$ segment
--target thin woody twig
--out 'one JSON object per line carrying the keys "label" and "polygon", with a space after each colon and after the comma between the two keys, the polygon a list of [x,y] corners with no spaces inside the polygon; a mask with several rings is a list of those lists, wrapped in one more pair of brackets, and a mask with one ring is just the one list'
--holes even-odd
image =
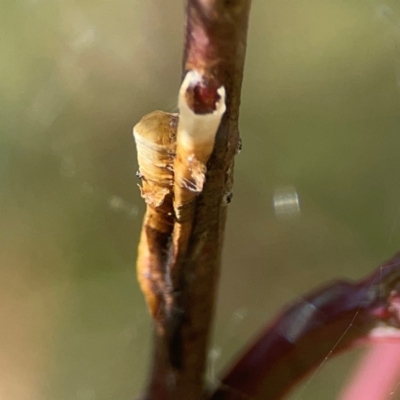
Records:
{"label": "thin woody twig", "polygon": [[[239,147],[238,123],[241,85],[242,81],[250,0],[186,0],[186,31],[183,70],[183,76],[187,78],[182,85],[180,96],[181,120],[178,124],[177,141],[173,172],[173,188],[164,185],[152,186],[155,191],[164,189],[166,196],[161,196],[162,202],[154,206],[149,204],[142,232],[138,264],[140,281],[156,323],[153,364],[151,369],[149,385],[144,397],[149,400],[200,400],[205,392],[203,379],[206,361],[208,339],[213,312],[220,265],[226,214],[226,205],[231,197],[234,157]],[[142,193],[146,194],[145,185],[149,180],[141,167],[144,178]],[[207,127],[206,132],[198,132],[199,121],[202,128]],[[207,117],[213,122],[206,126]],[[195,141],[191,142],[194,131]],[[190,136],[184,134],[188,130]]]}
{"label": "thin woody twig", "polygon": [[171,324],[168,330],[171,337],[170,347],[171,361],[178,368],[183,368],[182,351],[181,324],[177,324],[173,317],[176,312],[185,311],[184,296],[184,290],[187,285],[185,271],[192,230],[196,215],[196,198],[202,192],[206,178],[206,165],[214,147],[216,133],[226,108],[225,103],[225,90],[214,81],[207,79],[197,70],[188,72],[182,84],[178,101],[180,113],[177,135],[176,157],[174,164],[174,208],[175,222],[172,243],[173,252],[168,267],[174,292],[170,312]]}

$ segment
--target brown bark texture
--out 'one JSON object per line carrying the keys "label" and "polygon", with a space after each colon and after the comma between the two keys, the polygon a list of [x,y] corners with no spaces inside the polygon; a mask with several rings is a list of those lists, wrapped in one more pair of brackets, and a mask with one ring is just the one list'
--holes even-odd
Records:
{"label": "brown bark texture", "polygon": [[[163,213],[165,223],[159,231],[160,224],[149,225],[153,216],[157,217],[158,210],[149,206],[142,233],[141,248],[143,259],[149,260],[147,275],[142,275],[142,288],[145,292],[156,326],[154,334],[154,351],[148,386],[143,398],[147,400],[197,400],[205,397],[204,377],[210,328],[214,309],[220,266],[227,207],[232,195],[234,157],[240,147],[238,124],[240,99],[245,53],[250,0],[186,0],[186,27],[183,66],[183,78],[188,71],[199,71],[203,82],[186,93],[186,100],[191,110],[198,114],[212,112],[218,99],[217,88],[224,87],[226,95],[226,109],[216,135],[213,152],[207,163],[204,184],[196,197],[175,186],[179,175],[180,152],[178,139],[175,163],[175,183],[173,205],[168,195],[164,206],[174,214],[173,226],[169,225],[169,213]],[[148,280],[152,273],[153,262],[156,266],[156,278]],[[177,199],[190,199],[187,203],[183,200],[176,205]],[[156,249],[156,255],[151,248],[152,244]]]}

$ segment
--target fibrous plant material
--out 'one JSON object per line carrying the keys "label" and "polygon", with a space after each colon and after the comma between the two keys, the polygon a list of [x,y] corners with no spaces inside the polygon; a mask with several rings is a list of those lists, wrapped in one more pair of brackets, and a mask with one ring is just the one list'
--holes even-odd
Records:
{"label": "fibrous plant material", "polygon": [[225,89],[216,82],[209,79],[202,75],[200,71],[194,70],[188,72],[181,86],[178,102],[180,116],[177,134],[177,154],[174,164],[175,175],[174,190],[174,209],[177,220],[182,221],[189,218],[185,213],[185,207],[193,203],[194,198],[202,191],[205,181],[206,166],[214,147],[215,137],[223,115],[226,109],[225,100]]}
{"label": "fibrous plant material", "polygon": [[326,359],[342,351],[372,340],[381,340],[400,339],[400,252],[390,260],[381,266],[368,277],[358,282],[344,281],[336,281],[319,290],[305,296],[278,315],[253,344],[224,376],[219,387],[211,398],[213,400],[276,400],[283,399],[288,392],[301,379],[323,363]]}

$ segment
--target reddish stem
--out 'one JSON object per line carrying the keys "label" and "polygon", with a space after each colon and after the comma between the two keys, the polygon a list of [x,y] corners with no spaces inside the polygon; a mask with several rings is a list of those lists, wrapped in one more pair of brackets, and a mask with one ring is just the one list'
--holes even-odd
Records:
{"label": "reddish stem", "polygon": [[324,361],[327,356],[331,356],[371,339],[386,339],[392,337],[399,337],[400,319],[400,253],[360,282],[338,281],[304,297],[301,301],[290,306],[271,323],[262,334],[227,373],[223,379],[221,385],[212,396],[212,400],[242,400],[250,398],[254,400],[275,400],[282,399],[292,387]]}

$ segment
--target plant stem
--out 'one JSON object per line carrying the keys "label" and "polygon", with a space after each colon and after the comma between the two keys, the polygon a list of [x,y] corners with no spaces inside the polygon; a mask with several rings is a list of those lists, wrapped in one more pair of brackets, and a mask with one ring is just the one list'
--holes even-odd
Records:
{"label": "plant stem", "polygon": [[[359,281],[338,280],[304,296],[300,300],[290,305],[280,314],[271,321],[264,331],[221,379],[221,384],[210,398],[212,400],[280,400],[286,397],[289,391],[305,377],[323,365],[328,358],[367,342],[378,341],[400,340],[400,252],[379,267],[369,276]],[[361,396],[351,397],[355,399],[365,399],[370,397]]]}
{"label": "plant stem", "polygon": [[[144,397],[148,400],[194,400],[201,399],[205,392],[203,379],[206,364],[207,348],[215,301],[220,267],[226,216],[226,204],[230,201],[232,188],[234,158],[240,143],[238,127],[240,96],[245,54],[248,18],[251,0],[187,0],[186,9],[186,32],[183,65],[183,77],[189,70],[198,70],[207,80],[218,83],[225,88],[227,108],[218,130],[212,155],[207,164],[207,172],[204,188],[194,202],[194,217],[185,254],[177,260],[171,260],[181,265],[170,265],[169,268],[181,271],[179,292],[174,312],[167,314],[164,329],[155,329],[153,361],[148,389]],[[173,358],[177,358],[179,362],[174,362]]]}

